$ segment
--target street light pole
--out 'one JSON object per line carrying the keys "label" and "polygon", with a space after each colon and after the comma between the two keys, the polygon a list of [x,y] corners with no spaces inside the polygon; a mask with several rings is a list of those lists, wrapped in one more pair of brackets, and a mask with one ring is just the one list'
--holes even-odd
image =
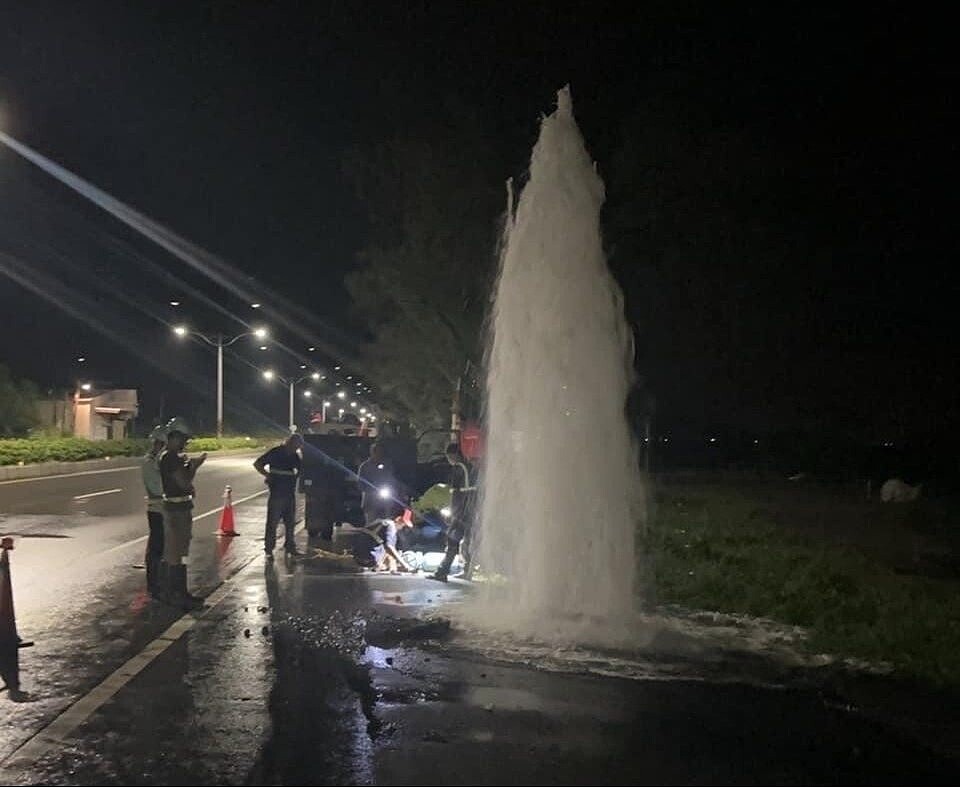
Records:
{"label": "street light pole", "polygon": [[[276,374],[272,369],[263,371],[263,377],[268,380],[276,379],[282,383],[288,385],[289,389],[288,423],[292,430],[296,428],[295,419],[295,408],[294,404],[295,396],[295,385],[308,379],[318,381],[326,378],[318,372],[316,372],[296,378],[286,378]],[[310,396],[312,392],[306,391],[305,396]]]}
{"label": "street light pole", "polygon": [[173,329],[177,336],[184,337],[192,334],[217,350],[217,403],[216,426],[218,440],[223,436],[223,349],[230,346],[243,337],[252,336],[262,339],[267,336],[267,330],[261,327],[237,335],[225,340],[223,334],[217,334],[215,338],[211,338],[200,332],[193,331],[182,325],[177,325]]}
{"label": "street light pole", "polygon": [[289,384],[289,418],[288,423],[292,430],[295,426],[294,415],[294,389],[295,383],[292,379]]}
{"label": "street light pole", "polygon": [[217,438],[221,439],[223,435],[223,337],[218,335],[217,350],[217,417],[216,422]]}

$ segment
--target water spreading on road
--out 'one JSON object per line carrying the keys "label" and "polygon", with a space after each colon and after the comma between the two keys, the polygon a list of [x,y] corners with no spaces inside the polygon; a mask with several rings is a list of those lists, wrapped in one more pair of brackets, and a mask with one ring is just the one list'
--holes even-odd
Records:
{"label": "water spreading on road", "polygon": [[556,640],[622,643],[635,619],[636,579],[635,538],[642,511],[642,490],[632,437],[625,416],[625,402],[632,379],[633,342],[623,314],[621,293],[608,268],[602,246],[599,217],[605,191],[573,116],[570,93],[560,90],[556,112],[545,118],[531,160],[529,179],[508,222],[494,302],[487,384],[488,450],[476,553],[482,572],[506,577],[505,587],[488,586],[468,608],[471,623]]}

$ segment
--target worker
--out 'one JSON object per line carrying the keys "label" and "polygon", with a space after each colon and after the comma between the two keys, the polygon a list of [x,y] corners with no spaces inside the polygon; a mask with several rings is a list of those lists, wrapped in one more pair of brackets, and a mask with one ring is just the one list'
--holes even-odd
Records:
{"label": "worker", "polygon": [[150,433],[149,438],[150,446],[148,452],[143,458],[141,467],[143,484],[145,488],[148,526],[148,538],[145,556],[147,587],[149,595],[156,600],[163,600],[165,584],[165,578],[161,577],[164,553],[163,488],[159,465],[160,457],[165,448],[167,432],[163,426],[157,426]]}
{"label": "worker", "polygon": [[272,559],[276,541],[276,530],[278,522],[282,519],[285,527],[285,535],[284,548],[287,555],[299,556],[294,537],[294,529],[296,518],[296,494],[297,478],[301,470],[301,458],[299,451],[303,445],[303,439],[299,434],[293,433],[282,444],[274,447],[255,460],[253,465],[257,472],[264,476],[269,490],[265,530],[264,549],[267,560]]}
{"label": "worker", "polygon": [[472,470],[462,454],[459,443],[449,443],[445,451],[445,456],[451,468],[450,481],[452,489],[446,551],[443,561],[435,573],[427,577],[446,583],[456,555],[461,552],[464,564],[463,576],[469,580],[471,575],[471,556],[470,551],[476,487],[471,484]]}
{"label": "worker", "polygon": [[197,471],[206,459],[206,453],[191,459],[184,451],[192,433],[183,418],[175,417],[166,426],[167,438],[166,449],[161,456],[159,464],[164,496],[164,555],[166,579],[166,599],[170,604],[186,609],[196,608],[203,605],[202,599],[189,593],[187,589],[187,565],[183,562],[189,559],[193,520],[194,480]]}
{"label": "worker", "polygon": [[382,444],[375,442],[370,447],[369,458],[360,465],[357,474],[357,481],[360,486],[362,496],[361,507],[364,515],[365,525],[369,526],[382,519],[391,519],[396,513],[400,491],[392,463],[387,457]]}

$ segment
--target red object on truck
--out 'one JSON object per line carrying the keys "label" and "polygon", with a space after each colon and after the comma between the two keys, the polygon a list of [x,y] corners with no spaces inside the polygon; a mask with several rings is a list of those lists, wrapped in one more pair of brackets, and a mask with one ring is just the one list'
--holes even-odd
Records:
{"label": "red object on truck", "polygon": [[461,451],[465,458],[475,460],[483,456],[485,446],[484,437],[480,426],[474,423],[468,423],[463,426],[460,436],[460,445]]}

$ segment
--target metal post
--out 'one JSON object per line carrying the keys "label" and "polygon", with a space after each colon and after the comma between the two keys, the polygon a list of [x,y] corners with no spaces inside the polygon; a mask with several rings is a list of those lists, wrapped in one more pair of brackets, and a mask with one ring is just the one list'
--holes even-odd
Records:
{"label": "metal post", "polygon": [[291,379],[289,386],[289,426],[293,427],[295,425],[294,416],[294,390],[295,382]]}
{"label": "metal post", "polygon": [[217,418],[216,430],[218,439],[223,437],[223,337],[218,335],[217,346]]}

